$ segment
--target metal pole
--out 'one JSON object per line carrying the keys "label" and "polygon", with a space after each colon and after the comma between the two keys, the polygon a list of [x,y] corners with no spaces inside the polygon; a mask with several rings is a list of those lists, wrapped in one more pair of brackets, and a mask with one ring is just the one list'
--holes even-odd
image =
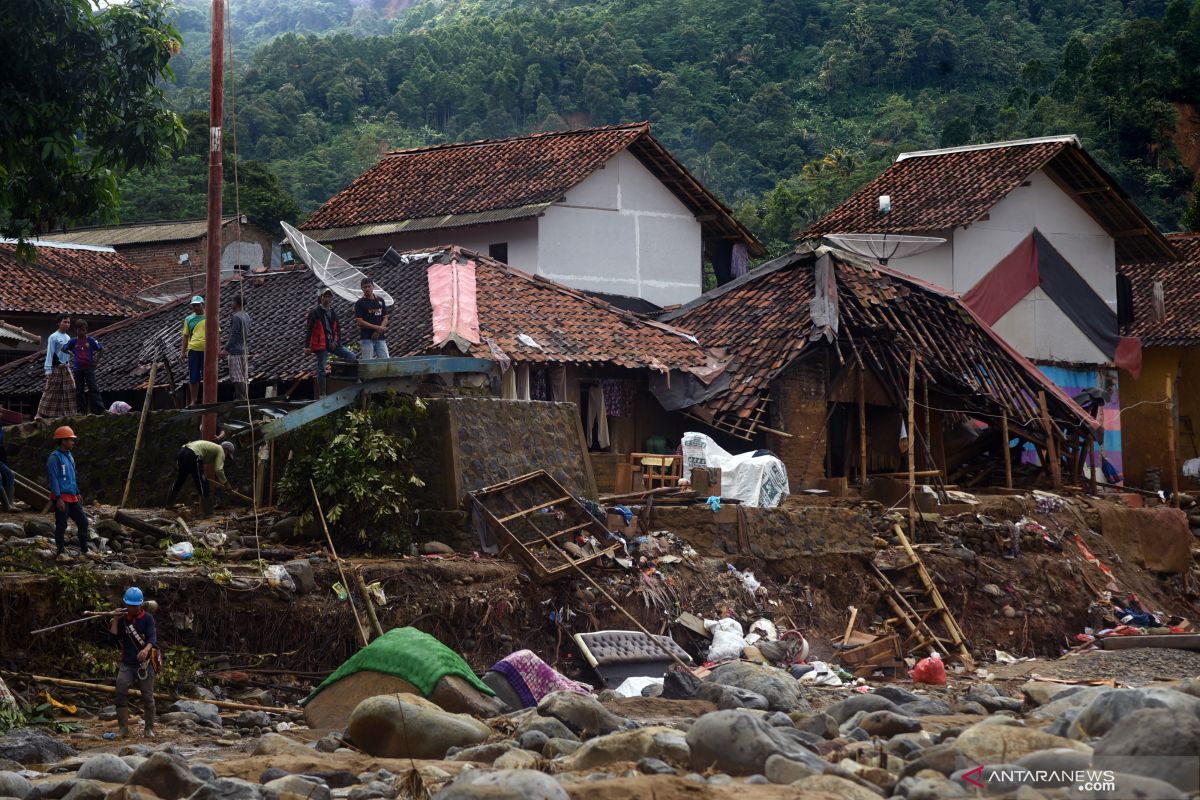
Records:
{"label": "metal pole", "polygon": [[917,515],[916,492],[915,459],[915,382],[917,355],[915,349],[910,354],[907,399],[907,424],[908,502],[909,532],[915,541],[917,537]]}
{"label": "metal pole", "polygon": [[[225,0],[212,0],[209,153],[206,272],[205,349],[202,401],[210,405],[217,401],[217,379],[218,371],[222,212],[222,149]],[[204,414],[202,430],[205,439],[214,440],[216,432],[216,416],[214,412]]]}
{"label": "metal pole", "polygon": [[1167,458],[1170,484],[1172,495],[1170,506],[1174,508],[1180,508],[1179,483],[1176,451],[1177,446],[1176,437],[1174,390],[1174,383],[1175,377],[1173,373],[1169,373],[1165,379],[1167,419]]}

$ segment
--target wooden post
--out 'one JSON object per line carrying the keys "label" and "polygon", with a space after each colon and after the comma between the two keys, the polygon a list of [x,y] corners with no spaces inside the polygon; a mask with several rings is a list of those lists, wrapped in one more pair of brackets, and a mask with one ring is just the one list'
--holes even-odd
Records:
{"label": "wooden post", "polygon": [[1092,495],[1096,495],[1095,465],[1094,458],[1093,435],[1090,429],[1086,436],[1084,445],[1086,454],[1085,467],[1088,471],[1088,478],[1087,483],[1088,489],[1088,493]]}
{"label": "wooden post", "polygon": [[355,576],[358,589],[363,599],[364,604],[367,616],[376,637],[382,637],[384,633],[378,618],[367,586],[361,574],[357,568],[352,566],[352,570]]}
{"label": "wooden post", "polygon": [[1002,411],[1001,423],[1003,442],[1003,453],[1005,473],[1005,487],[1009,489],[1013,488],[1012,468],[1011,457],[1011,441],[1009,431],[1007,409]]}
{"label": "wooden post", "polygon": [[133,448],[123,494],[118,508],[124,508],[128,502],[137,459],[149,410],[152,402],[158,363],[157,358],[151,365],[146,393]]}
{"label": "wooden post", "polygon": [[908,440],[907,444],[908,470],[909,530],[910,534],[915,540],[917,536],[916,530],[917,510],[916,502],[915,445],[916,434],[915,427],[915,380],[917,356],[915,348],[910,354],[908,383],[907,430]]}
{"label": "wooden post", "polygon": [[1055,440],[1055,431],[1051,422],[1044,390],[1039,390],[1038,397],[1042,424],[1047,440],[1046,444],[1047,462],[1050,472],[1053,489],[1061,488],[1062,484],[1061,464],[1059,463],[1057,446]]}
{"label": "wooden post", "polygon": [[321,522],[330,550],[331,557],[338,569],[342,583],[346,590],[358,631],[365,647],[369,642],[369,637],[354,605],[353,596],[353,585],[348,581],[340,559],[337,554],[332,541],[314,483],[310,478],[310,486],[316,507],[318,516]]}
{"label": "wooden post", "polygon": [[922,381],[923,395],[923,433],[922,433],[924,445],[923,450],[928,463],[923,465],[927,468],[934,468],[936,465],[933,460],[931,445],[932,440],[931,435],[931,424],[929,400],[929,387],[927,377],[923,377]]}
{"label": "wooden post", "polygon": [[[1100,471],[1100,475],[1104,476],[1103,466],[1104,462],[1105,434],[1104,426],[1105,424],[1105,410],[1102,404],[1098,410],[1098,421],[1101,428],[1098,438],[1099,452],[1098,454],[1099,460],[1094,469]],[[1107,477],[1103,479],[1107,484]]]}
{"label": "wooden post", "polygon": [[865,392],[865,365],[861,365],[858,371],[858,409],[860,457],[859,473],[860,485],[865,488],[868,480],[868,449]]}
{"label": "wooden post", "polygon": [[1176,454],[1176,434],[1174,392],[1174,374],[1168,374],[1165,379],[1167,416],[1167,457],[1172,495],[1171,506],[1175,508],[1180,507]]}

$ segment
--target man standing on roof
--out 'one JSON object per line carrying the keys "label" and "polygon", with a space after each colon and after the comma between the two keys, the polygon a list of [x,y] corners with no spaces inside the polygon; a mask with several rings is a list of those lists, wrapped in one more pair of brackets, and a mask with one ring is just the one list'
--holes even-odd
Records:
{"label": "man standing on roof", "polygon": [[230,380],[234,384],[235,400],[248,402],[248,340],[251,324],[251,319],[248,313],[244,311],[240,294],[234,296],[232,302],[233,311],[228,340],[221,354],[226,357]]}
{"label": "man standing on roof", "polygon": [[72,324],[69,316],[64,316],[59,319],[57,330],[48,337],[44,371],[46,378],[46,386],[43,392],[36,415],[37,418],[55,418],[76,414],[75,386],[69,366],[69,357],[64,348],[72,339],[67,332]]}
{"label": "man standing on roof", "polygon": [[326,367],[330,353],[351,361],[356,360],[356,356],[341,343],[338,317],[332,306],[333,291],[327,287],[317,289],[318,306],[309,312],[306,323],[306,343],[308,350],[316,356],[316,367],[314,375],[314,397],[319,398],[325,396],[327,386]]}
{"label": "man standing on roof", "polygon": [[75,522],[81,555],[86,555],[88,551],[88,519],[83,510],[76,475],[74,458],[72,452],[77,440],[72,428],[61,426],[53,432],[57,447],[50,455],[47,462],[48,481],[55,514],[55,539],[58,557],[64,560],[68,558],[65,547],[65,536],[68,518]]}
{"label": "man standing on roof", "polygon": [[76,337],[70,340],[64,348],[71,357],[71,367],[76,388],[76,396],[79,413],[88,413],[89,404],[94,413],[101,414],[105,412],[105,404],[95,376],[96,356],[103,348],[98,340],[88,334],[88,326],[85,320],[79,319],[75,325]]}
{"label": "man standing on roof", "polygon": [[189,378],[189,405],[197,405],[200,395],[200,385],[203,378],[205,351],[205,329],[204,298],[198,294],[191,298],[191,313],[185,318],[182,331],[181,359],[187,363]]}
{"label": "man standing on roof", "polygon": [[156,713],[154,693],[154,678],[161,664],[161,656],[157,648],[156,624],[153,616],[144,609],[144,598],[142,590],[131,586],[123,596],[124,614],[114,617],[109,627],[109,638],[121,651],[115,691],[115,703],[118,725],[118,735],[123,738],[129,736],[128,723],[129,713],[128,690],[136,683],[140,692],[144,711],[144,737],[153,738]]}
{"label": "man standing on roof", "polygon": [[387,307],[384,300],[375,296],[374,283],[369,277],[361,280],[362,297],[354,303],[355,315],[359,330],[361,359],[386,359],[390,357],[386,341],[386,334],[389,318]]}
{"label": "man standing on roof", "polygon": [[205,474],[205,465],[213,465],[216,480],[223,485],[228,483],[224,470],[225,459],[234,453],[236,447],[228,440],[220,444],[203,439],[190,442],[180,448],[177,457],[177,476],[167,498],[167,506],[173,506],[178,492],[186,481],[191,478],[201,499],[203,510],[207,513],[211,512],[208,484]]}

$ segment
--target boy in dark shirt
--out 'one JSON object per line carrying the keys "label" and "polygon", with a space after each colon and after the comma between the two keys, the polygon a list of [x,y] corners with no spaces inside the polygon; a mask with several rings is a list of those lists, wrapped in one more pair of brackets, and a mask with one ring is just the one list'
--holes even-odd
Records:
{"label": "boy in dark shirt", "polygon": [[154,679],[158,664],[156,628],[154,617],[143,609],[144,598],[143,593],[138,587],[130,587],[123,597],[125,612],[112,620],[109,631],[111,639],[120,649],[120,658],[116,684],[116,696],[115,701],[120,738],[128,737],[128,691],[136,681],[141,694],[144,712],[144,735],[148,738],[154,738],[153,728],[155,720]]}
{"label": "boy in dark shirt", "polygon": [[373,280],[365,277],[361,282],[363,297],[356,301],[354,307],[356,320],[359,329],[360,355],[361,359],[390,358],[386,340],[386,334],[389,318],[387,307],[383,299],[375,296]]}
{"label": "boy in dark shirt", "polygon": [[77,320],[75,327],[76,337],[68,342],[62,349],[71,355],[70,367],[74,378],[77,397],[77,407],[80,414],[88,414],[89,406],[94,413],[102,414],[105,410],[105,403],[96,379],[97,354],[103,349],[99,341],[88,334],[88,326],[85,320]]}

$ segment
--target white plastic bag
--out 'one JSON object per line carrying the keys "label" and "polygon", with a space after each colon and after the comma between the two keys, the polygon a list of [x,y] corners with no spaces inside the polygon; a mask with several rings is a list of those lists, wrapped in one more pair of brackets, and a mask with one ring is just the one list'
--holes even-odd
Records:
{"label": "white plastic bag", "polygon": [[812,662],[813,669],[805,673],[798,678],[798,681],[802,683],[826,686],[843,686],[843,681],[825,662],[817,661]]}
{"label": "white plastic bag", "polygon": [[642,696],[642,692],[647,686],[654,685],[662,685],[665,679],[652,677],[635,676],[625,679],[614,691],[622,697],[638,697]]}
{"label": "white plastic bag", "polygon": [[194,553],[194,548],[191,542],[185,541],[174,544],[167,548],[167,554],[172,557],[181,560],[186,560],[191,558]]}
{"label": "white plastic bag", "polygon": [[294,592],[296,589],[293,578],[283,565],[269,565],[264,571],[264,575],[269,585],[273,588],[281,587],[290,592]]}
{"label": "white plastic bag", "polygon": [[689,480],[694,467],[720,468],[722,472],[722,497],[736,499],[748,506],[769,508],[778,506],[790,491],[786,470],[781,459],[768,455],[755,457],[753,451],[733,456],[718,445],[707,435],[695,432],[684,433],[681,444],[683,456],[682,477]]}
{"label": "white plastic bag", "polygon": [[719,662],[740,659],[744,645],[744,639],[743,628],[737,620],[728,617],[718,620],[704,620],[704,627],[713,634],[713,642],[709,649],[708,656],[708,661]]}

